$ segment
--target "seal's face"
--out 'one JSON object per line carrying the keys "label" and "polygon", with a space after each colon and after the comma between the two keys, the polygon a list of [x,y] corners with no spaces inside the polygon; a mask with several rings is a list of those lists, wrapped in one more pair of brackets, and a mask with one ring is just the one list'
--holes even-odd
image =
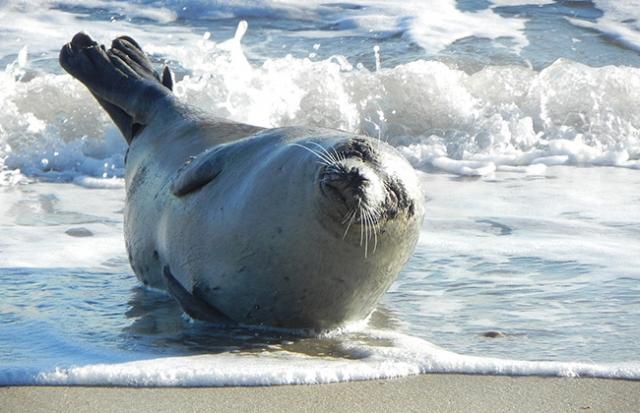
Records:
{"label": "seal's face", "polygon": [[399,226],[414,226],[422,221],[422,197],[415,172],[405,159],[392,148],[385,143],[362,137],[354,137],[347,140],[342,140],[330,146],[321,145],[315,142],[306,147],[313,147],[320,164],[317,173],[317,189],[321,198],[322,212],[334,225],[342,228],[342,238],[353,240],[363,245],[365,257],[377,248],[379,235],[385,232],[390,225]]}

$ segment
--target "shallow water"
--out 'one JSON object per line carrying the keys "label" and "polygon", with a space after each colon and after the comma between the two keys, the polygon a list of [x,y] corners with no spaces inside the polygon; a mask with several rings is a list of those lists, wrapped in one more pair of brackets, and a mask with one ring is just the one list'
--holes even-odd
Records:
{"label": "shallow water", "polygon": [[[500,172],[490,178],[462,179],[446,174],[423,174],[422,180],[428,199],[428,216],[415,254],[367,324],[316,338],[251,329],[224,329],[187,319],[170,296],[142,288],[131,273],[122,241],[123,189],[88,189],[68,184],[36,183],[2,188],[4,242],[0,274],[4,297],[0,315],[4,331],[0,338],[1,381],[5,383],[165,384],[180,385],[315,382],[389,376],[427,371],[448,371],[526,374],[572,374],[638,378],[638,326],[640,322],[639,251],[640,212],[637,193],[618,190],[640,184],[638,173],[627,169],[552,167],[542,177]],[[540,366],[489,357],[557,362]],[[576,365],[563,362],[599,363],[600,367]],[[150,365],[121,363],[153,359]],[[497,338],[484,337],[494,330],[505,335]],[[155,372],[162,365],[174,374]],[[54,370],[82,365],[81,370]]]}
{"label": "shallow water", "polygon": [[[442,1],[423,6],[421,2],[211,2],[207,1],[117,2],[116,1],[0,2],[0,102],[0,294],[0,384],[35,383],[65,384],[193,385],[312,383],[434,372],[570,375],[640,379],[640,195],[640,114],[639,8],[608,1]],[[227,330],[187,319],[169,296],[139,287],[128,264],[122,237],[124,142],[89,94],[56,66],[57,49],[83,28],[104,42],[124,32],[138,38],[157,63],[168,62],[177,74],[176,93],[185,100],[229,118],[265,126],[309,124],[340,128],[385,139],[400,149],[420,172],[427,202],[427,214],[417,251],[368,322],[315,338],[251,329]]]}

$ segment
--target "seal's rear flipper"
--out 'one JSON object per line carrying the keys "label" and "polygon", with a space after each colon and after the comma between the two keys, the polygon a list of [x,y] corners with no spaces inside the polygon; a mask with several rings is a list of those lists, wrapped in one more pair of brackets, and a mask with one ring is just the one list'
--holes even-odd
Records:
{"label": "seal's rear flipper", "polygon": [[109,114],[124,136],[128,143],[140,132],[149,119],[158,100],[169,95],[173,84],[170,72],[166,66],[161,79],[154,70],[148,58],[136,41],[127,36],[118,37],[112,43],[111,49],[107,50],[84,33],[77,33],[71,42],[62,47],[59,58],[61,66],[70,74],[85,84],[101,105]]}
{"label": "seal's rear flipper", "polygon": [[95,94],[92,94],[109,115],[129,144],[130,144],[134,137],[142,128],[141,124],[134,123],[132,117],[118,107],[99,97]]}

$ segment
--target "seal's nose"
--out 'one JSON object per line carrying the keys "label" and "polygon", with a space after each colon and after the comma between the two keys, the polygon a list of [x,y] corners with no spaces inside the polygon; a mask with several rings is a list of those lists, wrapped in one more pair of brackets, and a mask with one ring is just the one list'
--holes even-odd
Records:
{"label": "seal's nose", "polygon": [[352,157],[343,159],[330,165],[325,166],[322,172],[320,181],[322,192],[330,199],[337,204],[342,205],[343,212],[349,212],[357,210],[361,208],[379,208],[384,201],[386,196],[384,184],[374,167],[358,157]]}

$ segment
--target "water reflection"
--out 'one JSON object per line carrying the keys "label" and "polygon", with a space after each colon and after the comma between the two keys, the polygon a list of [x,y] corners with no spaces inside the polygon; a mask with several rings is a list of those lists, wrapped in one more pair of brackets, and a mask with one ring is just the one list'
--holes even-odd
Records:
{"label": "water reflection", "polygon": [[185,315],[175,300],[164,293],[141,287],[134,287],[125,316],[132,322],[123,329],[121,336],[124,348],[129,351],[148,352],[166,356],[230,353],[242,353],[247,354],[264,352],[285,351],[309,356],[357,359],[364,357],[361,353],[345,346],[346,342],[359,342],[373,346],[392,346],[388,340],[377,338],[367,333],[367,329],[395,329],[398,324],[397,319],[385,306],[379,306],[370,318],[366,329],[359,329],[355,331],[333,332],[317,335],[302,331],[273,330],[258,326],[232,326],[192,320]]}

